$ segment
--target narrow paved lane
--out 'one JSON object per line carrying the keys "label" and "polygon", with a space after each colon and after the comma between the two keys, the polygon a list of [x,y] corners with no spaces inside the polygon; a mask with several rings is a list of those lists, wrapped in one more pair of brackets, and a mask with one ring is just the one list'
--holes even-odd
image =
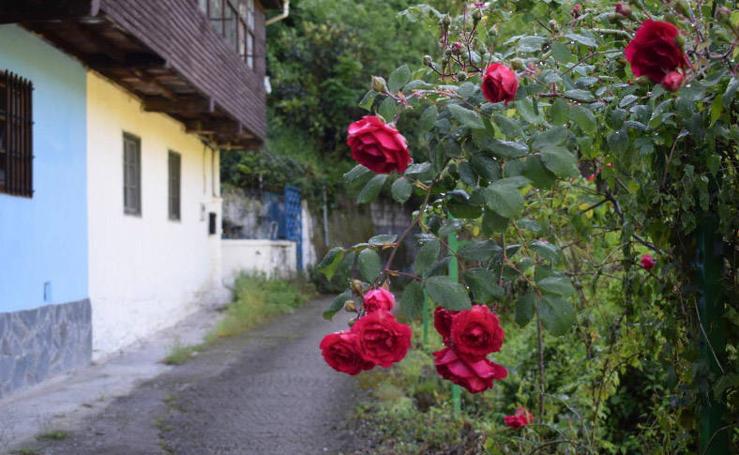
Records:
{"label": "narrow paved lane", "polygon": [[219,343],[198,355],[194,360],[140,386],[131,394],[116,400],[100,414],[62,441],[45,443],[40,453],[52,455],[116,454],[175,454],[179,455],[236,454],[318,454],[351,452],[357,445],[347,424],[357,396],[355,380],[330,370],[321,359],[318,344],[325,333],[345,327],[346,316],[342,315],[332,322],[323,321],[320,314],[328,303],[325,299],[313,302],[291,314],[243,336]]}

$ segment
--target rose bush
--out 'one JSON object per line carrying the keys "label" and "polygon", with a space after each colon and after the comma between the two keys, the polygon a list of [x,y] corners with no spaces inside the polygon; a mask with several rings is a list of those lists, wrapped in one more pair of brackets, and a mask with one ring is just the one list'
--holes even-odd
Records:
{"label": "rose bush", "polygon": [[[433,354],[438,374],[477,393],[487,389],[503,372],[483,356],[502,345],[503,333],[481,308],[492,308],[507,332],[528,339],[501,392],[509,403],[523,396],[537,407],[537,439],[512,442],[520,453],[562,444],[577,453],[602,453],[613,448],[608,439],[639,437],[634,450],[690,453],[714,444],[728,448],[727,415],[738,411],[726,398],[735,392],[735,352],[726,349],[727,340],[736,339],[737,318],[727,304],[737,293],[737,227],[739,223],[739,130],[736,104],[739,15],[716,2],[637,1],[615,8],[613,2],[505,1],[465,5],[459,15],[448,16],[424,4],[400,14],[412,21],[428,21],[440,33],[440,50],[415,66],[403,65],[372,87],[359,105],[401,129],[414,158],[402,173],[393,160],[378,169],[383,142],[396,152],[399,145],[372,137],[361,140],[350,131],[350,147],[369,146],[356,158],[359,165],[345,175],[346,181],[359,189],[358,202],[367,204],[383,193],[413,210],[410,226],[398,235],[380,235],[352,247],[330,249],[319,267],[329,277],[339,269],[353,271],[356,281],[326,309],[327,318],[372,287],[404,285],[398,312],[407,319],[429,319],[435,305],[434,324],[448,347]],[[637,422],[620,398],[642,393],[638,426],[616,436],[611,422]],[[400,269],[394,262],[399,246],[412,237],[419,246],[411,269]],[[357,325],[375,314],[357,308]],[[576,379],[563,383],[564,370],[582,372]],[[368,153],[372,167],[362,165]]]}

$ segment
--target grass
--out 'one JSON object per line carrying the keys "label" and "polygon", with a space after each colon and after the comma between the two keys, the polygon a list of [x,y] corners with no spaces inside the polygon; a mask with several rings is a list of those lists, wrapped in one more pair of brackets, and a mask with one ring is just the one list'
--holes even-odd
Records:
{"label": "grass", "polygon": [[41,453],[34,449],[28,448],[21,448],[11,453],[14,455],[41,455],[39,454]]}
{"label": "grass", "polygon": [[305,303],[315,295],[315,290],[307,281],[300,279],[270,279],[263,275],[251,275],[243,274],[235,281],[234,300],[227,308],[225,316],[206,336],[203,343],[194,345],[186,345],[176,344],[162,362],[169,365],[182,365],[192,358],[195,354],[208,346],[221,339],[237,336],[278,316],[290,313],[295,309]]}
{"label": "grass", "polygon": [[196,353],[202,349],[203,345],[184,345],[177,343],[172,348],[169,354],[164,358],[163,362],[168,365],[182,365],[192,358]]}
{"label": "grass", "polygon": [[58,430],[54,430],[56,431],[51,431],[39,434],[35,438],[40,441],[61,441],[66,439],[69,435],[67,432]]}

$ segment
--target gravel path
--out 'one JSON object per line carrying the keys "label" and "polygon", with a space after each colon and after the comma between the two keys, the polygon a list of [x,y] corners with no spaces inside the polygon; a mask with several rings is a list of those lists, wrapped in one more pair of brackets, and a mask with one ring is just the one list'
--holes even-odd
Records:
{"label": "gravel path", "polygon": [[31,445],[40,454],[57,455],[214,454],[305,454],[350,453],[359,445],[347,423],[357,396],[354,379],[335,372],[326,366],[320,355],[318,344],[325,333],[345,327],[346,315],[341,315],[332,322],[323,321],[320,314],[329,301],[322,299],[311,303],[293,313],[245,335],[216,344],[186,364],[142,385],[129,395],[117,399],[103,411],[63,440]]}

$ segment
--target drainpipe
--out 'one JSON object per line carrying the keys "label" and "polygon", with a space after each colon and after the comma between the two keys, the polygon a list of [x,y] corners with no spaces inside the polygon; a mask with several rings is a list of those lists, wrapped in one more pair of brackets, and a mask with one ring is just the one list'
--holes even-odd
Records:
{"label": "drainpipe", "polygon": [[284,0],[283,3],[283,12],[269,19],[265,22],[265,26],[267,26],[285,19],[289,16],[289,12],[290,0]]}

